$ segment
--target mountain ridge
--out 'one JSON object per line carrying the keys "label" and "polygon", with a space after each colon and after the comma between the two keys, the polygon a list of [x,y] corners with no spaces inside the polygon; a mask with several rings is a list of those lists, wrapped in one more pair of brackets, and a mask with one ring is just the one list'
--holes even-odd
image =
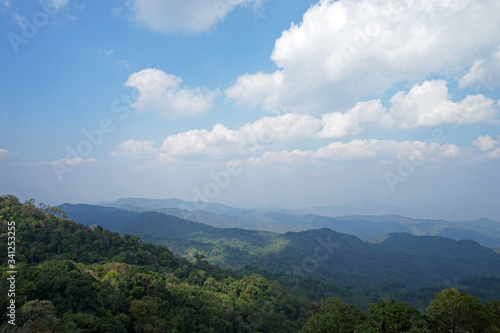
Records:
{"label": "mountain ridge", "polygon": [[[259,230],[248,230],[236,228],[219,228],[154,211],[141,213],[128,223],[120,225],[121,230],[113,230],[139,236],[145,241],[167,246],[177,254],[193,259],[196,254],[202,254],[209,262],[225,267],[240,267],[244,265],[252,265],[269,271],[293,273],[293,267],[298,268],[301,273],[345,286],[352,284],[364,286],[368,288],[392,281],[405,284],[409,287],[418,288],[439,284],[446,280],[460,279],[472,276],[500,276],[500,255],[472,241],[460,241],[434,236],[417,236],[406,233],[392,233],[385,239],[376,244],[365,241],[355,236],[325,228],[314,229],[296,232],[277,233]],[[338,246],[329,248],[320,247],[331,242]],[[440,251],[446,251],[447,256],[439,256]],[[429,251],[416,251],[427,247]],[[315,267],[313,272],[307,272],[311,267]],[[471,262],[464,262],[464,258]]]}

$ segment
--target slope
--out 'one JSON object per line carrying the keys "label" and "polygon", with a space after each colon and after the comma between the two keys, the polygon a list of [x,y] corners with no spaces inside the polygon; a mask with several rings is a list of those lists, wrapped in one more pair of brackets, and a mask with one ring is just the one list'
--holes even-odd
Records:
{"label": "slope", "polygon": [[[22,204],[15,196],[0,196],[0,235],[7,237],[8,220],[15,223],[16,251],[16,287],[17,331],[5,324],[6,316],[2,316],[1,331],[74,332],[151,332],[155,330],[165,332],[297,332],[305,321],[310,304],[287,294],[277,282],[271,282],[258,275],[240,277],[200,260],[194,263],[175,256],[165,247],[139,241],[138,237],[111,232],[99,226],[91,228],[53,215],[50,210],[45,210],[35,207],[32,202]],[[1,290],[7,290],[11,274],[2,268]],[[0,254],[2,267],[7,267],[7,247],[1,247]],[[5,310],[10,302],[6,292],[0,295],[0,306]]]}

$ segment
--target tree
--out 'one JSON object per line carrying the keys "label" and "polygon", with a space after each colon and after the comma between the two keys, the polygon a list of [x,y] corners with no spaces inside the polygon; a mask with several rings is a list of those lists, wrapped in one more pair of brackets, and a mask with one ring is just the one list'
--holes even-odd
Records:
{"label": "tree", "polygon": [[40,300],[36,299],[25,303],[20,309],[21,317],[23,322],[32,329],[36,327],[38,331],[48,331],[52,329],[57,320],[55,316],[55,310],[54,306],[51,301],[44,300]]}
{"label": "tree", "polygon": [[488,312],[489,320],[492,326],[492,332],[496,333],[500,333],[500,301],[492,301],[494,302],[489,302],[485,304],[485,306]]}
{"label": "tree", "polygon": [[[366,327],[366,315],[362,313],[359,309],[352,305],[342,303],[340,300],[334,298],[329,300],[326,304],[322,304],[318,306],[313,314],[307,322],[302,331],[304,333],[320,333],[343,332],[360,332],[362,327]],[[363,333],[368,331],[363,329]]]}
{"label": "tree", "polygon": [[379,300],[378,302],[369,305],[369,318],[372,324],[379,332],[384,333],[415,332],[425,332],[426,323],[422,314],[415,308],[405,303],[400,303],[394,300],[389,301]]}
{"label": "tree", "polygon": [[466,291],[460,292],[454,288],[446,289],[436,294],[435,298],[427,309],[433,331],[440,332],[462,333],[469,332],[485,332],[489,329],[491,325],[488,319],[488,311],[481,303],[478,297],[468,295]]}

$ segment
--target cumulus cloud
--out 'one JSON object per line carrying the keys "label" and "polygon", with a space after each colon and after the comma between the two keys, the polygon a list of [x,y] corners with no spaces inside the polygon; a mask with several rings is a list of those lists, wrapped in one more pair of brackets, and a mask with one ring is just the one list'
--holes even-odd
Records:
{"label": "cumulus cloud", "polygon": [[492,150],[498,146],[499,145],[499,141],[493,139],[488,135],[484,135],[486,136],[481,136],[472,143],[472,145],[482,152],[487,152]]}
{"label": "cumulus cloud", "polygon": [[481,153],[478,158],[480,159],[493,160],[500,159],[500,135],[499,140],[495,140],[488,135],[484,135],[473,141],[472,145]]}
{"label": "cumulus cloud", "polygon": [[383,106],[379,100],[372,100],[365,102],[359,102],[352,108],[343,113],[339,112],[325,113],[322,117],[323,129],[319,133],[319,137],[334,138],[358,134],[369,128],[383,128],[410,129],[419,127],[440,126],[454,124],[459,125],[477,123],[497,123],[500,107],[495,101],[481,94],[466,96],[463,100],[455,102],[450,99],[446,82],[442,80],[430,80],[413,86],[408,92],[402,91],[398,92],[390,99],[391,107],[387,108]]}
{"label": "cumulus cloud", "polygon": [[161,115],[174,118],[184,116],[189,116],[206,112],[213,106],[214,100],[218,93],[207,89],[198,87],[194,88],[185,87],[181,87],[182,79],[172,74],[168,74],[158,69],[150,68],[131,74],[125,84],[125,86],[136,89],[138,93],[137,101],[133,105],[138,111],[148,110],[152,110]]}
{"label": "cumulus cloud", "polygon": [[134,140],[130,139],[120,143],[119,142],[118,149],[110,153],[111,156],[116,157],[124,157],[139,158],[156,156],[158,154],[158,150],[154,146],[154,140]]}
{"label": "cumulus cloud", "polygon": [[300,138],[315,137],[315,133],[321,126],[321,121],[308,114],[296,114],[288,113],[286,114],[274,117],[264,117],[252,123],[248,123],[241,127],[239,130],[241,138],[250,142],[262,142],[274,140],[287,141]]}
{"label": "cumulus cloud", "polygon": [[464,76],[459,79],[459,87],[462,88],[468,87],[476,89],[476,91],[485,91],[491,93],[500,87],[500,48],[499,48],[493,52],[492,51],[491,57],[475,61]]}
{"label": "cumulus cloud", "polygon": [[203,155],[217,158],[233,154],[242,154],[250,148],[266,146],[270,147],[278,143],[291,141],[301,138],[315,138],[317,132],[321,126],[321,120],[305,114],[286,114],[273,117],[264,117],[252,123],[247,123],[235,130],[229,129],[223,124],[217,124],[211,129],[196,129],[171,135],[165,138],[160,146],[156,148],[153,140],[128,140],[120,143],[116,149],[109,154],[114,157],[154,157],[158,159],[171,162],[176,157],[195,155]]}
{"label": "cumulus cloud", "polygon": [[219,155],[225,152],[236,150],[240,140],[238,131],[230,130],[225,126],[221,124],[216,124],[211,131],[206,129],[198,130],[192,130],[169,136],[163,142],[160,149],[162,152],[170,156],[201,154]]}
{"label": "cumulus cloud", "polygon": [[261,105],[268,110],[272,109],[278,102],[280,92],[283,86],[284,78],[284,73],[281,71],[276,71],[275,73],[267,74],[261,72],[254,74],[247,74],[239,76],[236,83],[225,91],[226,99],[229,100],[235,100],[239,103],[249,105],[253,107]]}
{"label": "cumulus cloud", "polygon": [[162,0],[133,0],[131,7],[133,16],[135,20],[144,24],[151,29],[158,32],[168,33],[175,32],[182,32],[199,33],[212,27],[220,21],[222,21],[235,7],[253,4],[258,6],[260,0],[233,0],[229,1],[225,0],[193,0],[189,1],[175,0],[166,1]]}
{"label": "cumulus cloud", "polygon": [[431,74],[444,75],[461,72],[484,54],[491,52],[500,45],[500,19],[500,2],[495,0],[475,1],[466,0],[446,1],[435,0],[423,1],[361,0],[320,0],[303,15],[301,23],[291,25],[276,42],[271,58],[280,69],[274,73],[246,74],[238,77],[234,85],[226,90],[227,98],[243,103],[256,104],[268,110],[275,108],[284,109],[288,111],[322,113],[331,112],[331,106],[345,107],[353,104],[364,96],[383,92],[397,82],[406,81],[420,81]]}
{"label": "cumulus cloud", "polygon": [[390,113],[396,123],[402,128],[411,128],[425,126],[437,126],[447,124],[468,124],[482,122],[493,122],[498,112],[498,105],[496,105],[494,100],[487,98],[482,94],[476,95],[470,95],[459,102],[454,102],[450,100],[448,93],[448,89],[444,80],[434,80],[414,85],[408,93],[400,91],[391,98],[392,107]]}
{"label": "cumulus cloud", "polygon": [[285,114],[274,117],[264,117],[252,123],[248,123],[244,125],[237,130],[231,130],[222,124],[215,125],[212,130],[192,130],[167,137],[164,141],[160,149],[164,153],[175,156],[182,155],[204,154],[214,156],[220,156],[224,154],[237,153],[243,153],[250,146],[271,146],[279,142],[288,141],[300,138],[314,137],[315,133],[320,126],[321,122],[309,115]]}
{"label": "cumulus cloud", "polygon": [[352,108],[345,113],[337,112],[328,113],[323,115],[322,118],[323,129],[319,134],[320,137],[335,138],[361,133],[365,127],[392,127],[394,121],[386,108],[382,106],[380,100],[372,100],[365,102],[359,102]]}
{"label": "cumulus cloud", "polygon": [[386,140],[369,139],[365,140],[353,140],[346,143],[338,142],[334,142],[326,146],[313,150],[304,151],[299,149],[291,151],[271,152],[267,152],[258,157],[248,159],[247,162],[254,165],[307,163],[328,160],[348,160],[380,157],[383,158],[407,158],[410,160],[420,160],[428,158],[453,158],[459,156],[461,151],[460,147],[452,144],[439,144],[434,142],[430,143],[418,141],[404,141]]}
{"label": "cumulus cloud", "polygon": [[498,147],[492,150],[487,152],[484,156],[486,159],[491,160],[495,160],[500,159],[500,147]]}
{"label": "cumulus cloud", "polygon": [[[402,130],[424,127],[478,123],[498,123],[499,105],[483,95],[470,95],[455,103],[449,98],[446,82],[441,80],[431,80],[415,85],[408,91],[400,91],[390,99],[391,107],[384,107],[379,100],[371,100],[357,103],[350,109],[345,112],[332,112],[324,114],[319,118],[310,114],[298,113],[287,113],[273,117],[267,116],[246,124],[236,129],[229,129],[224,124],[218,123],[211,129],[196,129],[171,135],[164,140],[160,147],[155,148],[153,141],[128,140],[120,144],[117,150],[112,152],[112,156],[152,156],[162,154],[169,156],[209,155],[213,157],[222,157],[237,153],[248,152],[248,148],[263,147],[267,150],[284,143],[288,144],[297,139],[310,139],[314,140],[332,138],[338,138],[358,134],[368,130],[387,129]],[[349,147],[353,148],[357,144],[370,142],[354,141]],[[325,148],[317,152],[318,156],[325,154]],[[452,154],[454,148],[450,146],[446,153]],[[370,143],[380,147],[380,141],[374,141]],[[294,151],[293,156],[300,156],[302,152]],[[285,156],[290,159],[289,153],[278,153]],[[328,149],[338,148],[335,144]],[[175,81],[175,76],[169,78]],[[167,81],[168,77],[161,81]]]}

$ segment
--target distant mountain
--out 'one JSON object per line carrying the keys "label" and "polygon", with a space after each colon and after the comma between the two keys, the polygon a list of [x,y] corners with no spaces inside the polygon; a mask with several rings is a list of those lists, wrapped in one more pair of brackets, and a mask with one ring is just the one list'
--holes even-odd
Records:
{"label": "distant mountain", "polygon": [[[302,274],[358,289],[368,289],[394,282],[414,288],[442,285],[446,282],[473,276],[500,276],[500,255],[472,241],[458,241],[442,237],[417,236],[406,233],[393,233],[377,241],[367,242],[357,237],[326,228],[280,234],[271,232],[239,229],[235,228],[218,228],[158,212],[127,212],[136,216],[125,215],[128,219],[121,223],[112,223],[117,231],[139,236],[144,240],[167,246],[176,253],[193,259],[196,254],[206,255],[206,260],[222,267],[252,265],[270,271]],[[314,216],[305,217],[310,226],[334,222],[336,226],[359,228],[365,223],[370,226],[383,225],[394,227],[392,223],[404,227],[396,222],[371,222],[356,218],[332,219]],[[75,216],[71,208],[90,209],[94,218],[77,221],[88,224],[97,222],[95,217],[109,218],[106,214],[96,214],[100,211],[90,206],[65,206],[70,209],[69,216]],[[292,225],[303,222],[300,216],[287,220],[287,215],[266,213],[268,218]]]}
{"label": "distant mountain", "polygon": [[[154,211],[176,216],[180,218],[221,228],[238,228],[252,230],[259,230],[283,233],[292,231],[296,232],[321,228],[329,228],[336,231],[353,235],[365,240],[381,237],[389,233],[404,232],[416,235],[441,236],[457,240],[464,239],[473,240],[484,246],[500,249],[500,222],[487,219],[481,219],[455,222],[443,220],[421,219],[415,219],[393,214],[377,215],[353,215],[333,217],[313,214],[302,215],[289,210],[248,209],[232,207],[217,203],[191,202],[178,199],[159,199],[125,198],[106,204],[106,206],[134,212],[141,212]],[[66,204],[59,206],[69,212],[72,219],[88,224],[92,221],[97,221],[96,217],[103,213],[108,214],[105,227],[110,223],[122,219],[126,222],[136,215],[110,210],[104,211],[86,206],[89,211],[97,210],[88,216],[81,215],[75,207]],[[112,215],[119,214],[119,218]]]}
{"label": "distant mountain", "polygon": [[224,214],[228,213],[232,214],[236,214],[246,210],[246,209],[232,207],[217,203],[197,202],[191,202],[173,198],[169,199],[156,199],[134,198],[122,198],[107,204],[105,206],[120,208],[132,207],[141,208],[145,210],[153,210],[165,208],[178,208],[190,211],[193,210],[202,210],[218,214]]}
{"label": "distant mountain", "polygon": [[[266,209],[248,209],[232,207],[217,203],[190,202],[177,199],[159,199],[125,198],[107,204],[107,206],[135,212],[155,211],[176,216],[180,218],[221,228],[238,228],[252,230],[272,231],[281,233],[302,231],[321,228],[328,228],[343,233],[354,235],[364,240],[378,238],[390,233],[398,233],[405,232],[416,235],[440,236],[459,240],[464,239],[473,240],[484,246],[500,248],[500,222],[484,219],[451,222],[453,221],[426,219],[415,219],[393,214],[379,215],[355,215],[332,217],[313,214],[302,215],[286,210],[270,211]],[[95,220],[94,214],[88,217],[80,215],[76,216],[71,213],[70,217],[77,221],[91,219]],[[113,212],[109,211],[109,221],[113,221]],[[66,210],[70,213],[73,209],[66,206]],[[128,216],[125,221],[129,220]]]}
{"label": "distant mountain", "polygon": [[110,207],[106,207],[84,204],[72,204],[66,203],[59,206],[62,209],[67,212],[69,219],[88,226],[99,225],[109,230],[120,231],[141,213],[137,212]]}

